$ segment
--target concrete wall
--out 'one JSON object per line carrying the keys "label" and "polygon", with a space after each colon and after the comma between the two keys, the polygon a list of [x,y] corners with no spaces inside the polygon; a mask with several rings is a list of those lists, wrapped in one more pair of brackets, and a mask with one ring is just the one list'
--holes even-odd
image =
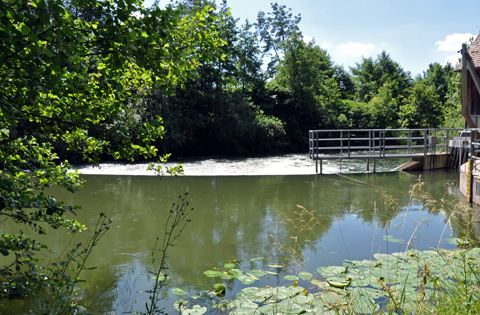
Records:
{"label": "concrete wall", "polygon": [[[473,173],[473,179],[471,183],[472,185],[471,191],[472,193],[472,202],[476,204],[480,205],[480,173],[475,170],[480,168],[480,161],[474,161],[475,164],[473,168],[474,172]],[[461,165],[460,173],[459,186],[460,191],[463,195],[468,197],[469,193],[468,191],[469,187],[468,161],[467,163]]]}
{"label": "concrete wall", "polygon": [[449,154],[445,153],[441,153],[439,154],[431,155],[427,155],[424,161],[423,169],[426,170],[447,168],[448,166]]}

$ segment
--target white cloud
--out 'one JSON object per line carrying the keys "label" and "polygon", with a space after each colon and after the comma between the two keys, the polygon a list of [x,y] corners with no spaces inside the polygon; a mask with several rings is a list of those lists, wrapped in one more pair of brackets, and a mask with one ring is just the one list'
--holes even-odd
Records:
{"label": "white cloud", "polygon": [[445,64],[448,63],[455,67],[459,62],[459,58],[461,58],[461,56],[458,52],[458,54],[450,55],[445,57]]}
{"label": "white cloud", "polygon": [[439,47],[437,47],[438,52],[439,51],[459,51],[461,48],[462,44],[468,42],[473,36],[475,36],[470,33],[461,34],[459,33],[455,33],[453,34],[447,35],[444,41],[438,41],[434,44]]}
{"label": "white cloud", "polygon": [[332,44],[329,42],[323,41],[319,46],[323,49],[324,49],[328,51],[330,51],[332,47]]}
{"label": "white cloud", "polygon": [[309,43],[314,41],[314,38],[310,36],[303,36],[303,41],[308,44]]}
{"label": "white cloud", "polygon": [[348,43],[344,43],[337,45],[337,53],[341,55],[357,57],[368,56],[370,55],[376,50],[375,45],[371,44],[362,43],[356,42],[350,42]]}

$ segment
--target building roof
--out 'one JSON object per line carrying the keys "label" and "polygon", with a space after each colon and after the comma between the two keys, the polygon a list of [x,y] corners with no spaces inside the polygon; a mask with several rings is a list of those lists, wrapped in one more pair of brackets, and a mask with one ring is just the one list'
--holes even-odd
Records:
{"label": "building roof", "polygon": [[[468,50],[469,53],[474,63],[475,69],[480,69],[480,32],[479,34],[473,42]],[[456,70],[459,71],[462,69],[462,63],[461,63],[457,66]]]}

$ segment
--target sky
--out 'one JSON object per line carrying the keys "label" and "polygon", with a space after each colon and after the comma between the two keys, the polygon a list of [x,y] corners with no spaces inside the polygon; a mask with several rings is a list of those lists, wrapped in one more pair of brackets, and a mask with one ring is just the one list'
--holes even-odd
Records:
{"label": "sky", "polygon": [[[259,11],[271,12],[271,1],[290,8],[294,15],[300,14],[302,18],[299,27],[306,41],[314,40],[317,45],[326,50],[335,64],[342,65],[347,71],[365,58],[373,57],[375,59],[380,52],[386,51],[394,61],[398,62],[403,69],[411,73],[413,77],[426,71],[431,63],[437,62],[443,65],[449,62],[455,66],[460,56],[458,52],[463,42],[469,42],[470,37],[476,37],[480,31],[480,0],[292,0],[288,1],[260,0],[226,0],[233,17],[239,19],[238,23],[243,24],[247,18],[251,23],[255,22]],[[146,5],[153,0],[146,0]]]}

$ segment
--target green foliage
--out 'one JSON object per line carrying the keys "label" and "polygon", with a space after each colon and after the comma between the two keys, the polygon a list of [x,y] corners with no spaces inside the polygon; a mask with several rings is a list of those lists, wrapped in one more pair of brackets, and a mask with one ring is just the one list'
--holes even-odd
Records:
{"label": "green foliage", "polygon": [[417,82],[414,86],[409,96],[405,105],[401,109],[401,114],[402,126],[406,128],[438,128],[444,121],[445,113],[438,98],[438,95],[435,90],[435,87],[431,85],[429,86],[422,82]]}
{"label": "green foliage", "polygon": [[[56,0],[14,1],[0,1],[0,95],[0,218],[27,225],[35,232],[43,234],[50,228],[64,227],[72,231],[83,230],[85,226],[67,216],[75,213],[78,207],[65,205],[44,192],[50,186],[60,186],[74,193],[83,184],[77,172],[71,172],[69,163],[60,155],[68,151],[74,152],[86,161],[95,163],[106,157],[131,160],[139,156],[150,158],[157,156],[155,141],[164,135],[161,118],[157,117],[137,125],[134,115],[128,105],[154,85],[167,92],[193,74],[201,63],[216,60],[224,42],[217,37],[216,28],[220,23],[210,7],[205,7],[190,16],[170,4],[163,8],[142,8],[141,2],[132,0],[64,1]],[[23,234],[6,234],[0,239],[3,256],[15,255],[14,262],[1,266],[0,276],[7,279],[13,277],[24,280],[10,282],[9,288],[1,293],[4,297],[25,296],[33,293],[36,282],[29,278],[32,273],[22,268],[33,260],[33,253],[43,246]]]}
{"label": "green foliage", "polygon": [[[399,128],[406,125],[427,126],[422,124],[425,120],[414,122],[419,113],[413,114],[412,109],[428,106],[421,104],[412,105],[413,98],[409,98],[415,84],[421,82],[434,87],[441,103],[440,107],[446,114],[445,125],[460,128],[463,120],[458,107],[460,100],[458,75],[452,72],[452,66],[430,65],[428,70],[414,81],[406,71],[384,51],[375,58],[364,59],[348,72],[333,62],[327,51],[319,47],[315,42],[305,43],[298,25],[301,15],[295,15],[285,6],[272,2],[271,12],[260,12],[256,23],[252,25],[247,21],[241,25],[230,14],[225,0],[214,9],[222,23],[218,28],[218,34],[228,44],[221,48],[224,58],[211,62],[202,62],[202,68],[184,83],[183,88],[178,87],[167,93],[159,88],[151,95],[145,96],[142,102],[132,103],[131,108],[136,112],[134,123],[154,122],[155,115],[165,118],[165,141],[154,143],[164,151],[184,155],[248,154],[300,151],[306,148],[308,129],[322,129]],[[205,5],[214,5],[209,1],[180,1],[183,12],[192,14]],[[443,118],[433,122],[437,125],[444,122]],[[264,61],[270,63],[266,66],[262,65]]]}
{"label": "green foliage", "polygon": [[353,74],[356,85],[357,99],[364,102],[369,102],[378,92],[381,87],[388,82],[391,89],[393,98],[400,99],[407,97],[409,88],[412,86],[412,80],[409,72],[405,72],[397,62],[393,61],[389,55],[384,51],[378,55],[376,60],[369,58],[365,58],[353,68],[351,70]]}
{"label": "green foliage", "polygon": [[322,49],[313,42],[305,43],[299,35],[295,35],[285,43],[286,54],[277,67],[277,73],[274,80],[268,85],[270,92],[277,102],[271,111],[274,115],[286,123],[287,135],[298,148],[306,146],[306,138],[310,129],[335,128],[342,128],[342,113],[344,109],[338,82],[334,76],[335,70],[330,57],[326,51]]}
{"label": "green foliage", "polygon": [[434,85],[437,93],[439,97],[439,101],[444,105],[446,101],[449,88],[450,77],[454,74],[454,69],[450,63],[444,66],[437,63],[429,64],[429,68],[424,72],[423,77],[425,83],[430,85]]}
{"label": "green foliage", "polygon": [[301,20],[300,14],[294,17],[290,10],[284,5],[280,5],[276,3],[271,3],[272,11],[267,13],[261,11],[258,13],[256,27],[260,37],[264,45],[263,48],[264,53],[271,58],[269,63],[267,72],[269,77],[273,76],[275,72],[275,68],[281,58],[280,54],[286,55],[287,51],[288,41],[297,36],[301,35],[298,25]]}
{"label": "green foliage", "polygon": [[368,104],[368,108],[370,109],[372,117],[371,128],[386,128],[387,125],[390,128],[399,128],[399,113],[400,109],[399,102],[393,97],[393,93],[392,88],[390,82],[386,82],[383,86],[379,88],[378,93],[372,98]]}
{"label": "green foliage", "polygon": [[86,244],[81,243],[77,243],[72,249],[68,250],[64,259],[53,262],[41,274],[46,284],[41,287],[42,291],[42,295],[40,300],[40,308],[49,314],[61,314],[76,313],[81,311],[85,308],[81,304],[81,296],[78,296],[79,284],[84,282],[80,277],[80,273],[85,270],[91,270],[95,267],[87,267],[86,263],[94,248],[109,229],[110,229],[111,219],[107,219],[104,213],[101,213],[99,218],[96,223],[93,233]]}

